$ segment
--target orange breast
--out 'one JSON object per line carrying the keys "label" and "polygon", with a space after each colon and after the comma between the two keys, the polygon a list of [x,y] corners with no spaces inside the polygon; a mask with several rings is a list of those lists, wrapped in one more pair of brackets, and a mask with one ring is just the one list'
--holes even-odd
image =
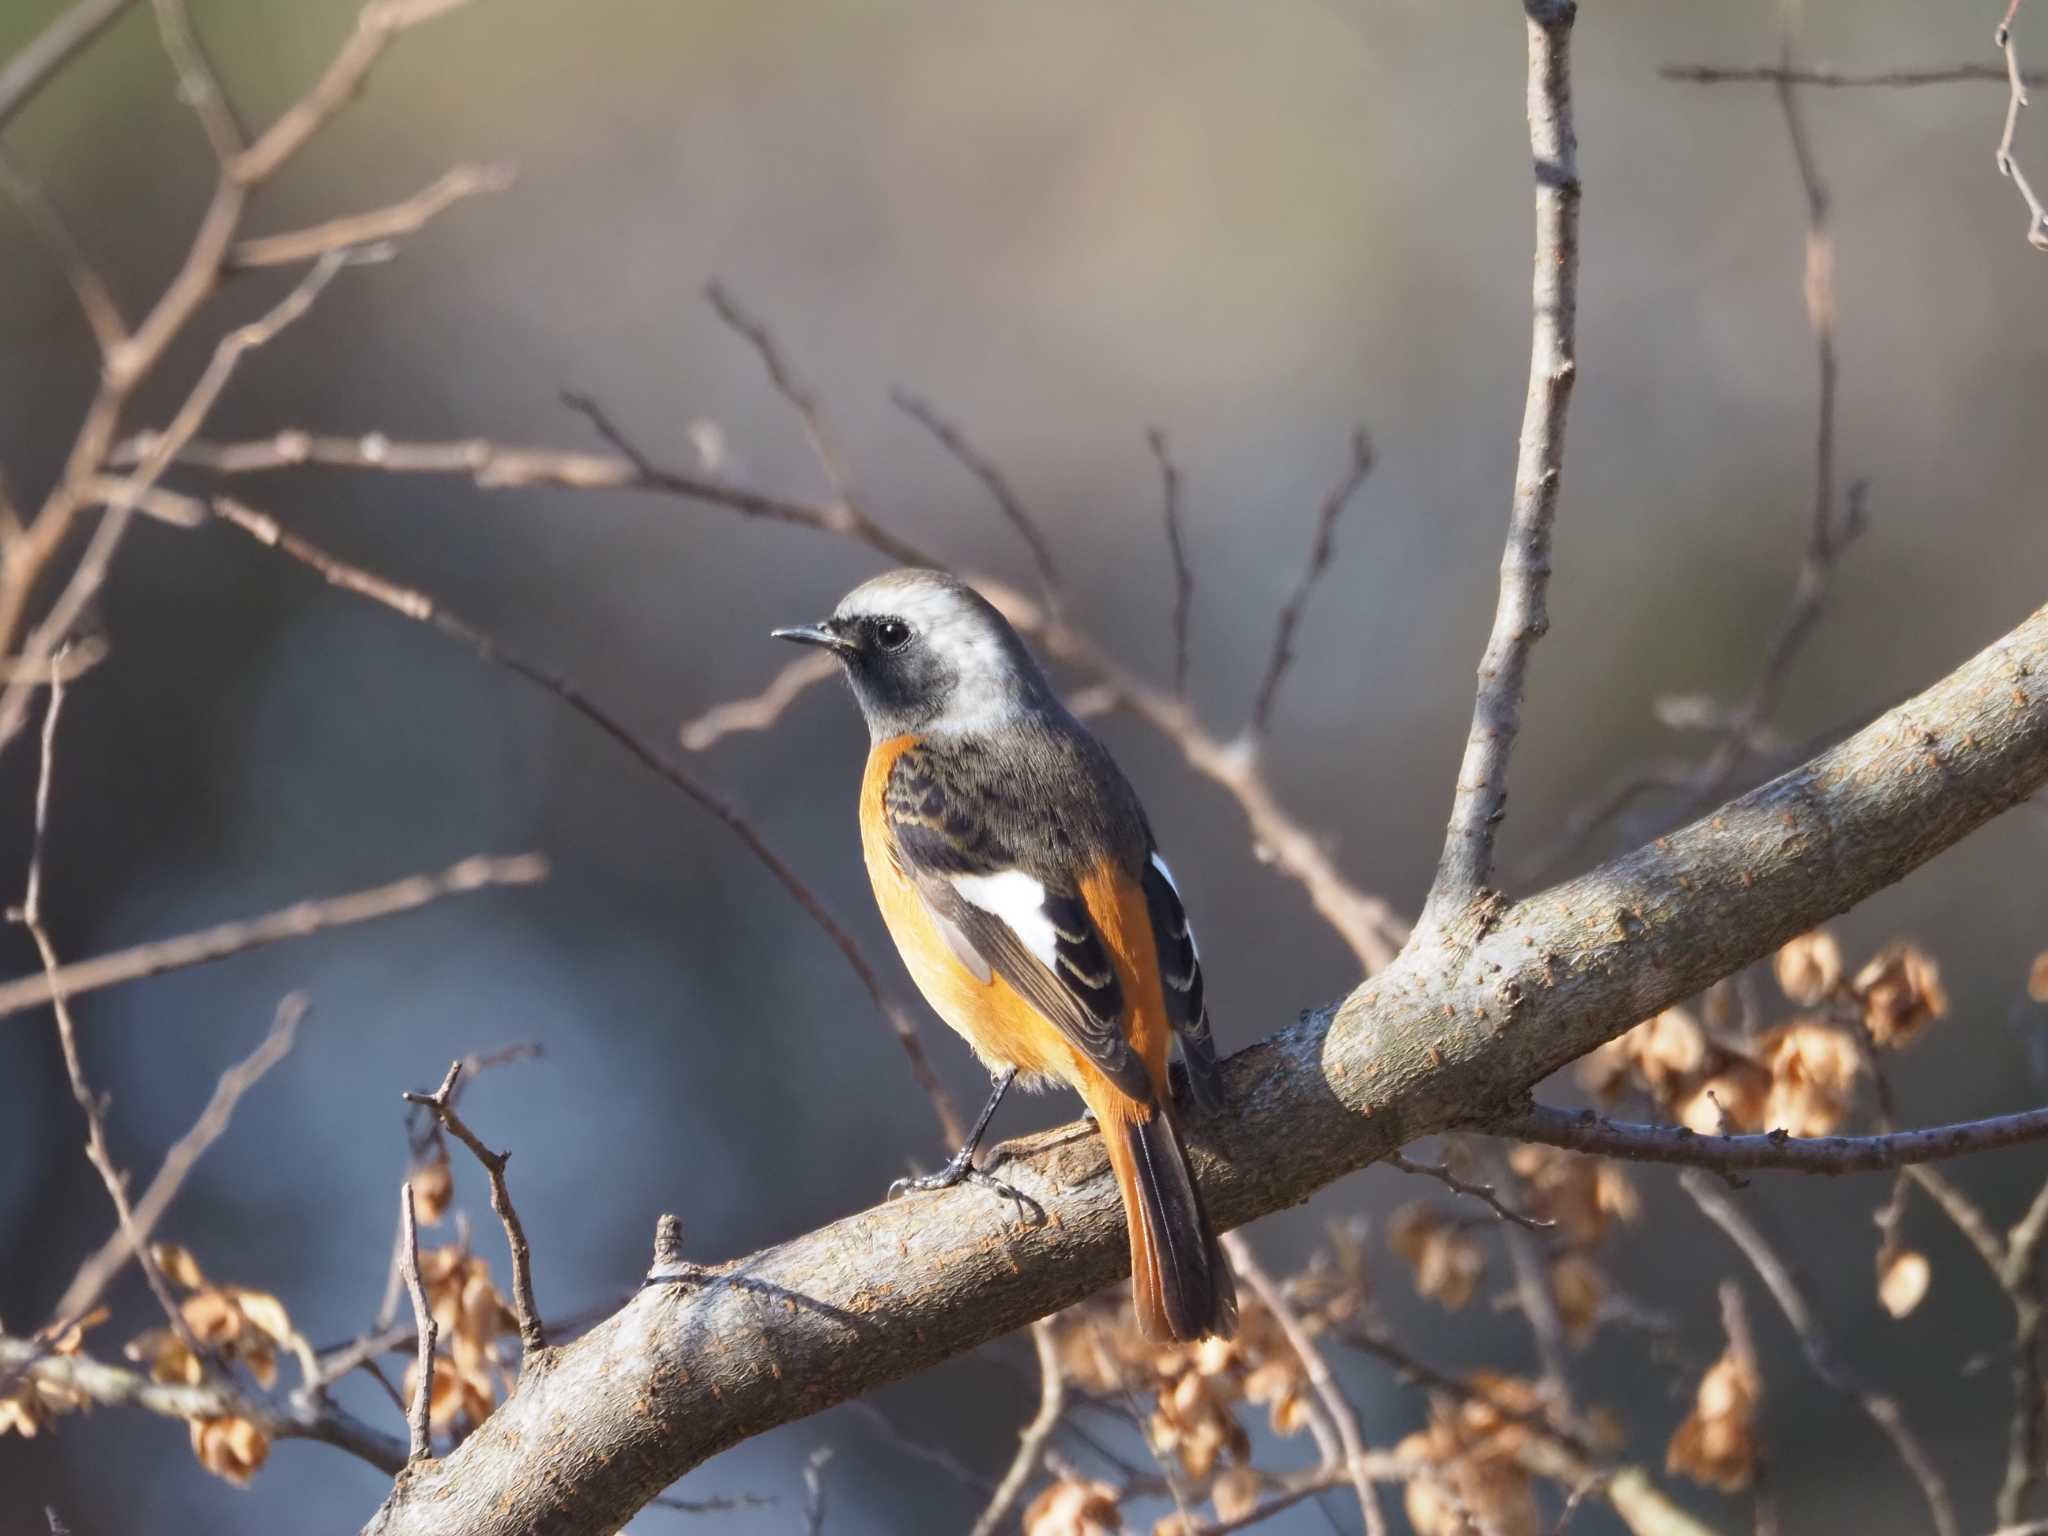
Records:
{"label": "orange breast", "polygon": [[[1099,1115],[1116,1112],[1123,1097],[1068,1039],[998,975],[985,982],[957,958],[911,881],[897,867],[889,849],[885,792],[891,768],[917,738],[905,735],[875,745],[863,781],[859,817],[866,865],[884,921],[917,987],[935,1012],[966,1040],[992,1070],[1014,1067],[1024,1076],[1056,1079],[1079,1091]],[[1148,914],[1140,886],[1106,866],[1081,879],[1080,889],[1105,940],[1126,999],[1125,1029],[1145,1061],[1157,1089],[1163,1092],[1169,1035]]]}

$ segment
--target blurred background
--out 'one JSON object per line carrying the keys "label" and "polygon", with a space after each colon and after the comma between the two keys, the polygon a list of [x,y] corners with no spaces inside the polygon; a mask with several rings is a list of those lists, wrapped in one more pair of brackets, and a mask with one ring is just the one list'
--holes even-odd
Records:
{"label": "blurred background", "polygon": [[[279,230],[404,197],[459,160],[511,161],[517,184],[449,211],[386,265],[345,272],[309,318],[244,364],[208,434],[310,430],[599,447],[557,392],[580,388],[672,461],[714,425],[732,478],[806,497],[826,494],[797,421],[700,296],[716,277],[771,323],[823,397],[871,511],[961,565],[1028,581],[1026,556],[975,485],[887,402],[896,384],[930,395],[1000,463],[1052,533],[1077,617],[1136,669],[1170,676],[1172,585],[1146,428],[1162,428],[1185,475],[1196,703],[1220,735],[1242,721],[1323,497],[1362,421],[1380,453],[1307,616],[1268,755],[1277,791],[1357,881],[1412,913],[1432,871],[1493,596],[1526,370],[1531,217],[1516,8],[1383,0],[990,4],[480,0],[399,40],[356,103],[264,198],[253,227]],[[220,529],[135,529],[100,610],[112,653],[68,702],[48,851],[46,914],[74,958],[493,852],[546,851],[553,878],[84,998],[77,1012],[120,1162],[144,1177],[293,987],[315,1002],[296,1053],[249,1097],[163,1227],[216,1276],[276,1293],[316,1341],[356,1333],[380,1299],[405,1148],[398,1098],[466,1052],[538,1040],[546,1057],[480,1078],[464,1108],[510,1165],[547,1313],[602,1303],[643,1272],[656,1213],[679,1211],[693,1258],[736,1256],[876,1200],[892,1177],[944,1154],[901,1055],[834,951],[729,834],[550,697]],[[1790,592],[1811,506],[1815,366],[1801,296],[1804,204],[1770,88],[1663,82],[1659,63],[1774,59],[1775,5],[1586,6],[1575,41],[1585,220],[1580,349],[1547,641],[1537,653],[1503,854],[1509,870],[1550,844],[1563,818],[1633,767],[1700,749],[1652,715],[1663,693],[1741,697]],[[1778,719],[1791,742],[1849,724],[1946,672],[2043,601],[2047,269],[1993,160],[2003,87],[1805,92],[1838,240],[1842,475],[1870,480],[1870,519]],[[654,738],[788,661],[767,629],[817,616],[879,563],[847,542],[671,500],[304,469],[236,483],[252,503],[561,668]],[[1791,1245],[1842,1353],[1902,1400],[1948,1471],[1968,1528],[1988,1528],[2007,1418],[2005,1304],[1952,1230],[1916,1206],[1906,1230],[1935,1263],[1928,1303],[1894,1323],[1875,1304],[1870,1216],[1888,1183],[1759,1177],[1744,1202]],[[1942,962],[1954,1006],[1899,1076],[1909,1123],[2039,1103],[2021,984],[2048,935],[2048,815],[2024,806],[1838,925],[1853,964],[1894,933],[1918,936]],[[7,130],[135,311],[186,250],[213,168],[140,7]],[[201,1472],[177,1423],[108,1410],[0,1443],[0,1533],[41,1531],[46,1501],[78,1532],[354,1530],[385,1479],[329,1448],[288,1441],[245,1493]],[[1136,722],[1100,726],[1149,804],[1202,934],[1220,1043],[1234,1050],[1349,989],[1355,964],[1294,887],[1257,863],[1237,809]],[[0,1021],[0,1319],[26,1332],[110,1226],[45,1012]],[[736,797],[913,1001],[867,896],[852,813],[863,731],[836,686],[693,762]],[[647,1510],[635,1531],[793,1529],[805,1457],[827,1443],[831,1533],[962,1530],[985,1500],[845,1407],[740,1446],[675,1491],[779,1495],[780,1508],[701,1517]],[[1769,1390],[1764,1422],[1788,1532],[1921,1531],[1918,1496],[1855,1406],[1820,1387],[1746,1272]],[[61,278],[11,207],[0,210],[0,466],[30,504],[57,473],[98,364]],[[1015,1338],[875,1398],[900,1432],[994,1478],[1031,1406],[1028,1344]],[[354,22],[350,0],[195,0],[193,11],[243,109],[258,123],[299,95]],[[1649,1216],[1612,1254],[1617,1284],[1675,1316],[1696,1355],[1720,1348],[1713,1286],[1737,1261],[1662,1172],[1641,1172]],[[1998,8],[1828,2],[1806,13],[1802,55],[1871,69],[1987,60]],[[1439,1364],[1529,1369],[1527,1331],[1482,1301],[1454,1315],[1422,1302],[1376,1240],[1377,1294],[1402,1338]],[[1640,1338],[1608,1330],[1575,1363],[1581,1395],[1621,1417],[1632,1458],[1656,1466],[1691,1385],[1645,1365]],[[1298,1265],[1330,1221],[1441,1192],[1373,1168],[1251,1232],[1272,1268]],[[224,327],[273,303],[290,277],[260,273],[223,295],[131,418],[160,425]],[[1376,1445],[1416,1427],[1422,1402],[1373,1361],[1336,1357]],[[2012,1220],[2048,1165],[2036,1148],[1955,1170],[1996,1219]],[[0,870],[25,867],[35,763],[24,736],[0,762]],[[981,1071],[920,1008],[931,1056],[963,1107],[980,1097]],[[131,1268],[99,1352],[155,1320]],[[0,56],[58,14],[56,0],[0,7]],[[471,1166],[456,1181],[498,1275],[503,1252]],[[1676,1497],[1729,1530],[1746,1505],[1673,1480]],[[999,1135],[1070,1117],[1072,1103],[1013,1101]],[[344,1400],[395,1434],[398,1415],[358,1378]],[[2021,152],[2048,178],[2047,119],[2022,123]],[[13,929],[0,936],[10,975],[35,968]],[[1311,1505],[1267,1529],[1327,1530]]]}

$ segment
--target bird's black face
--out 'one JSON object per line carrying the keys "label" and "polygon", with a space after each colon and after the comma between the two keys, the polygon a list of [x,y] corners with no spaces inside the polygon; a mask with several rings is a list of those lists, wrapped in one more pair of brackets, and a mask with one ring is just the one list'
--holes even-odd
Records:
{"label": "bird's black face", "polygon": [[842,664],[860,706],[877,738],[919,729],[943,715],[958,683],[958,671],[912,620],[894,614],[863,614],[833,617],[819,624],[774,630],[774,637],[830,649]]}

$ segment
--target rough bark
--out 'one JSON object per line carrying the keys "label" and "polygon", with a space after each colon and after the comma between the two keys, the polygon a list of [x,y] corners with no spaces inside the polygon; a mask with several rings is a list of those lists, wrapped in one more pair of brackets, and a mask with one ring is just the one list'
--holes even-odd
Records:
{"label": "rough bark", "polygon": [[[1637,1022],[1891,884],[2048,781],[2048,607],[1943,680],[1821,756],[1649,846],[1516,904],[1482,905],[1443,940],[1418,944],[1336,1007],[1313,1013],[1226,1063],[1231,1113],[1194,1127],[1200,1176],[1213,1215],[1228,1228],[1289,1205],[1416,1137],[1505,1111],[1542,1077]],[[1048,1220],[1034,1228],[1013,1223],[1008,1203],[975,1186],[881,1205],[744,1259],[650,1286],[583,1338],[539,1354],[508,1402],[447,1458],[408,1468],[366,1530],[383,1535],[613,1532],[670,1481],[738,1441],[927,1368],[1075,1301],[1126,1273],[1123,1221],[1097,1137],[1081,1126],[1014,1144],[1002,1174],[1042,1203]]]}

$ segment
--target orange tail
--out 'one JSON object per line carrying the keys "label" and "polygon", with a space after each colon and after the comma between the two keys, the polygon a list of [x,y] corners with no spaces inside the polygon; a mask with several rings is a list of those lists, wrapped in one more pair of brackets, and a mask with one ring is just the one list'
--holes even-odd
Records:
{"label": "orange tail", "polygon": [[1136,1314],[1145,1336],[1161,1342],[1191,1342],[1209,1335],[1229,1338],[1238,1323],[1235,1283],[1193,1179],[1175,1122],[1166,1106],[1144,1107],[1125,1099],[1106,1115],[1104,1106],[1094,1106],[1126,1211]]}

